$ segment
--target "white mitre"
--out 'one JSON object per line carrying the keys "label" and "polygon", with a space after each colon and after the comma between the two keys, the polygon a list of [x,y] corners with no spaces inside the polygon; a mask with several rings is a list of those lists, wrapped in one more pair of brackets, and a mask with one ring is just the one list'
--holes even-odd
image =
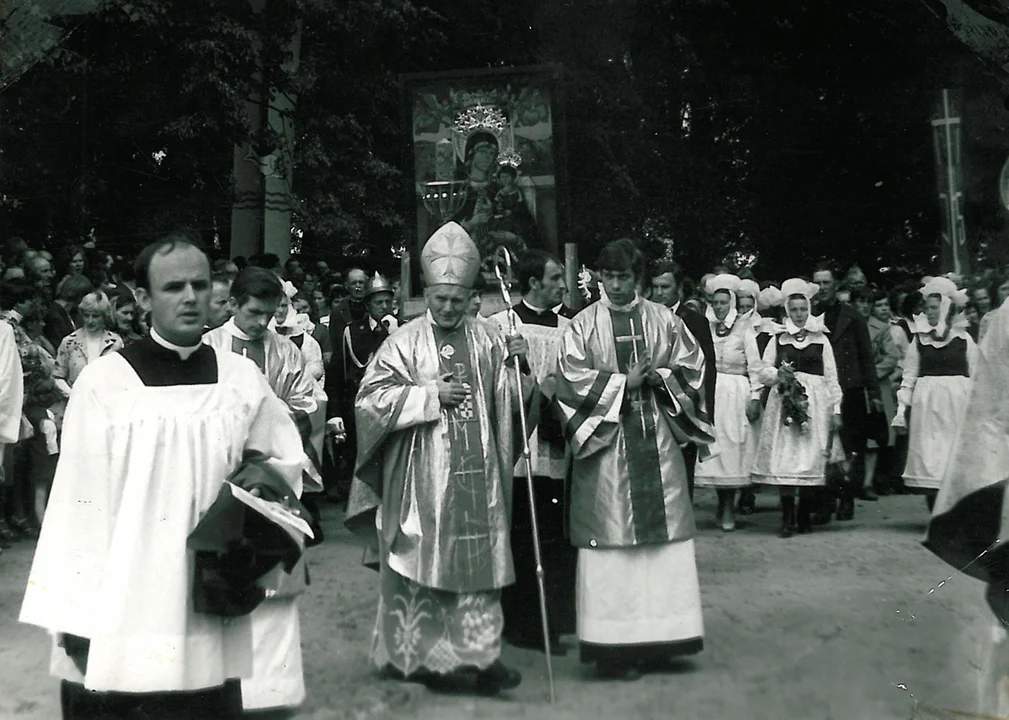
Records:
{"label": "white mitre", "polygon": [[478,249],[466,231],[457,223],[449,222],[437,230],[428,240],[421,253],[421,266],[425,282],[428,287],[439,285],[456,285],[472,289],[480,269],[481,259]]}

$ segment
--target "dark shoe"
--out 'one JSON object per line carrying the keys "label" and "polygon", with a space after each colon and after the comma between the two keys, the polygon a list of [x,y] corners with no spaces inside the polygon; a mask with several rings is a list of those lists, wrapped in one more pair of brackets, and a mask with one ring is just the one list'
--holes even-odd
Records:
{"label": "dark shoe", "polygon": [[841,498],[837,512],[837,521],[850,521],[854,519],[854,500],[851,498]]}
{"label": "dark shoe", "polygon": [[857,495],[858,499],[863,500],[861,501],[875,502],[879,500],[879,496],[873,489],[869,488],[863,488]]}
{"label": "dark shoe", "polygon": [[508,668],[499,659],[485,670],[478,672],[476,682],[477,693],[484,695],[495,695],[503,691],[514,689],[521,683],[522,677],[519,672]]}
{"label": "dark shoe", "polygon": [[11,527],[19,539],[36,539],[38,536],[38,532],[31,522],[26,518],[11,518],[9,522]]}

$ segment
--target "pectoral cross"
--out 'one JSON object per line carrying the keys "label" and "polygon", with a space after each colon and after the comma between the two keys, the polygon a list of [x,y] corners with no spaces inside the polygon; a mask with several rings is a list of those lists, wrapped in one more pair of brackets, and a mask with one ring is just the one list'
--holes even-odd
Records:
{"label": "pectoral cross", "polygon": [[[637,333],[636,324],[633,318],[629,319],[630,327],[630,335],[624,335],[615,337],[616,342],[632,342],[632,367],[637,365],[639,361],[638,340],[644,341],[644,335]],[[632,400],[632,405],[637,407],[641,424],[643,436],[647,434],[647,426],[645,416],[645,409],[646,401],[640,388],[636,391],[635,396]]]}

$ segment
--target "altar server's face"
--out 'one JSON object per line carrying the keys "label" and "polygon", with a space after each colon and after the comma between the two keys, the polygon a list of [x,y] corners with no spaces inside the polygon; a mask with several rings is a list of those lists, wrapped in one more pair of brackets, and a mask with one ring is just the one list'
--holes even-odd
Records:
{"label": "altar server's face", "polygon": [[239,307],[232,297],[235,325],[253,340],[262,339],[266,332],[270,319],[274,317],[279,303],[279,299],[275,300],[250,297]]}
{"label": "altar server's face", "polygon": [[150,310],[152,327],[164,338],[172,343],[183,346],[192,346],[200,341],[208,314],[211,291],[210,267],[206,256],[199,250],[191,246],[180,244],[168,253],[156,253],[152,260],[148,272],[150,291],[138,287],[137,295],[144,307]]}
{"label": "altar server's face", "polygon": [[755,300],[752,296],[746,295],[739,295],[737,298],[737,311],[741,314],[751,311],[755,306]]}
{"label": "altar server's face", "polygon": [[462,319],[470,305],[473,290],[454,285],[436,285],[427,289],[426,293],[428,306],[437,325],[443,328],[450,329],[456,327]]}

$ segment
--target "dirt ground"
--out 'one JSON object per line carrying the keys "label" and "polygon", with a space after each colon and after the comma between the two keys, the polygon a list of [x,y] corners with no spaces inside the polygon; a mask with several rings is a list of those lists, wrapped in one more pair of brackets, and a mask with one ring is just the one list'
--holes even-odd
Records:
{"label": "dirt ground", "polygon": [[[700,490],[696,503],[699,531],[696,545],[704,604],[705,650],[672,673],[647,676],[633,683],[594,680],[588,666],[579,666],[576,651],[554,661],[558,702],[549,706],[543,656],[506,646],[504,660],[524,673],[521,687],[497,699],[435,694],[418,685],[381,680],[369,669],[368,652],[377,594],[377,575],[360,566],[361,549],[342,527],[342,515],[331,505],[325,512],[326,542],[311,551],[313,585],[301,602],[308,701],[290,720],[376,720],[384,718],[436,720],[527,718],[550,720],[643,718],[813,720],[967,717],[974,712],[982,633],[990,626],[980,583],[956,575],[919,545],[927,516],[923,498],[911,496],[884,497],[879,503],[859,503],[855,522],[832,524],[809,535],[783,540],[777,537],[776,497],[766,491],[758,495],[758,513],[740,520],[736,533],[724,534],[714,525],[714,492]],[[0,719],[58,720],[58,682],[47,675],[49,644],[43,631],[16,623],[31,559],[32,545],[21,542],[0,557]],[[943,716],[936,709],[958,711]]]}

